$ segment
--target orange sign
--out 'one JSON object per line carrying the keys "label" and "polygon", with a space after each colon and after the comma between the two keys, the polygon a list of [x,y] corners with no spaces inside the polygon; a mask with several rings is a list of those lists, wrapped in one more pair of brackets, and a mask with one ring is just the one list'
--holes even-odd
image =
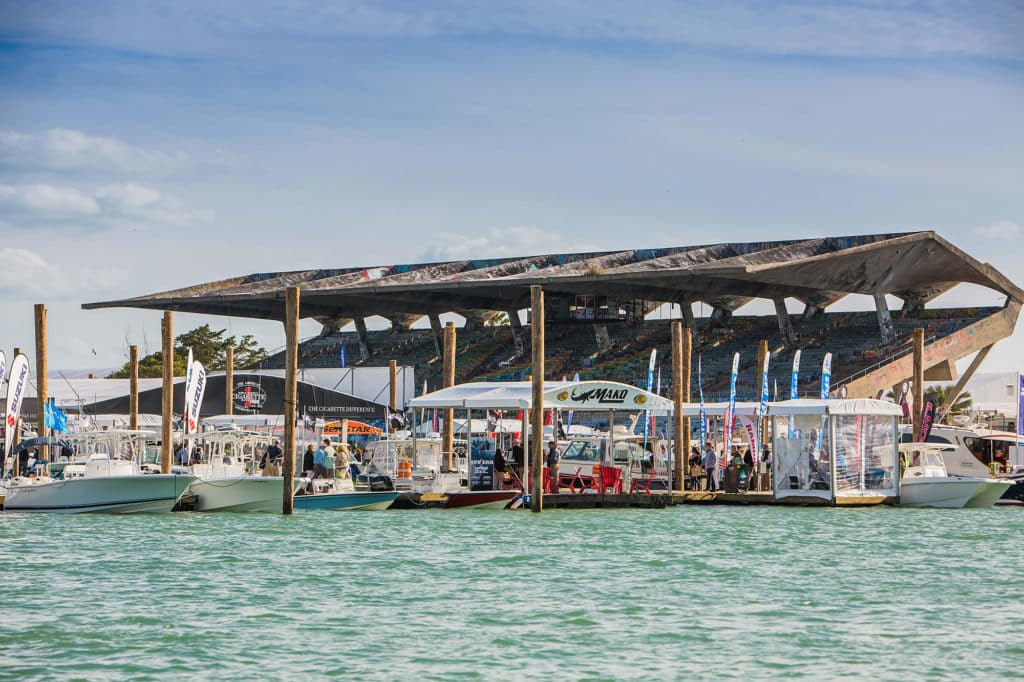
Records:
{"label": "orange sign", "polygon": [[[360,421],[348,420],[348,435],[380,435],[382,430]],[[341,435],[342,431],[342,421],[336,421],[325,424],[324,431],[324,435]]]}

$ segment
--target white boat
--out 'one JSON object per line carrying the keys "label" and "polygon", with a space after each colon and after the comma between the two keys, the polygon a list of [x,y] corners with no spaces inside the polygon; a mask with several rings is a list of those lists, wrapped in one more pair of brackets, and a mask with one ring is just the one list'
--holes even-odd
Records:
{"label": "white boat", "polygon": [[[1006,478],[996,478],[988,467],[978,459],[972,450],[976,448],[979,435],[974,430],[944,425],[934,425],[928,439],[928,444],[946,445],[939,452],[948,475],[956,478],[976,480],[979,484],[974,494],[963,507],[970,508],[990,508],[1007,492],[1014,482]],[[908,438],[907,431],[904,430],[903,439]],[[903,445],[922,445],[918,444],[903,443]]]}
{"label": "white boat", "polygon": [[[269,436],[255,432],[233,431],[223,431],[197,435],[196,439],[203,451],[205,460],[191,465],[191,472],[199,478],[189,486],[188,493],[197,497],[192,509],[202,512],[220,511],[280,513],[282,506],[283,476],[263,476],[255,473],[261,448],[269,443]],[[294,480],[293,494],[307,485],[308,479],[297,476]]]}
{"label": "white boat", "polygon": [[4,504],[5,511],[20,512],[88,513],[97,512],[125,514],[130,513],[169,513],[195,477],[191,475],[166,474],[143,474],[137,460],[143,441],[154,435],[147,432],[116,430],[81,436],[73,440],[91,445],[93,450],[83,461],[66,463],[61,473],[64,478],[52,478],[48,476],[16,477],[9,481]]}
{"label": "white boat", "polygon": [[951,445],[924,443],[903,443],[899,448],[907,464],[900,482],[900,505],[916,507],[964,508],[975,495],[984,481],[973,477],[960,477],[952,476],[948,473],[942,455],[943,451],[954,451],[955,447]]}

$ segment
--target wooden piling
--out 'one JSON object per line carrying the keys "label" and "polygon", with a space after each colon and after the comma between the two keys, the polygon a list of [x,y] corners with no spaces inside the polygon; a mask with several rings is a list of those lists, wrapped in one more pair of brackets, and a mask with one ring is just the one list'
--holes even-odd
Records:
{"label": "wooden piling", "polygon": [[[444,328],[442,388],[454,387],[455,379],[456,331],[453,322],[448,322]],[[447,459],[447,470],[452,472],[456,469],[453,448],[453,428],[454,410],[449,408],[444,411],[444,418],[442,438],[442,447]]]}
{"label": "wooden piling", "polygon": [[[393,359],[389,361],[389,411],[392,413],[397,412],[397,361]],[[391,434],[390,418],[386,427],[387,432]]]}
{"label": "wooden piling", "polygon": [[913,378],[912,382],[913,400],[912,420],[913,428],[913,441],[917,441],[921,432],[922,409],[924,404],[923,394],[924,390],[924,328],[918,328],[913,330]]}
{"label": "wooden piling", "polygon": [[285,373],[284,424],[284,446],[282,514],[289,515],[293,512],[294,479],[296,450],[296,436],[295,429],[297,409],[296,405],[298,361],[298,328],[300,296],[298,287],[288,287],[286,291],[285,312],[286,350]]}
{"label": "wooden piling", "polygon": [[171,473],[173,446],[172,441],[173,433],[172,429],[173,409],[173,363],[174,359],[173,338],[173,313],[165,310],[161,325],[162,351],[162,417],[161,424],[161,471],[165,474]]}
{"label": "wooden piling", "polygon": [[543,512],[543,502],[544,432],[543,428],[544,416],[544,303],[542,286],[531,285],[531,309],[532,371],[531,452],[532,479],[531,494],[531,511],[536,513]]}
{"label": "wooden piling", "polygon": [[691,378],[690,374],[691,332],[689,328],[683,326],[681,321],[672,322],[673,399],[674,407],[673,419],[675,439],[675,454],[673,472],[673,482],[676,490],[683,490],[685,468],[689,457],[690,443],[690,420],[682,415],[684,402],[689,402]]}
{"label": "wooden piling", "polygon": [[[44,304],[38,304],[34,305],[35,319],[36,355],[36,381],[38,434],[42,437],[49,437],[49,429],[45,423],[45,410],[48,400],[48,373],[46,308]],[[49,463],[49,446],[43,445],[40,449],[40,459]]]}
{"label": "wooden piling", "polygon": [[130,385],[129,408],[129,428],[132,430],[138,430],[138,402],[139,386],[138,382],[139,364],[138,346],[132,344],[129,348],[129,373]]}
{"label": "wooden piling", "polygon": [[234,364],[234,347],[229,345],[226,349],[225,370],[225,385],[226,389],[225,408],[225,415],[233,415],[233,386]]}

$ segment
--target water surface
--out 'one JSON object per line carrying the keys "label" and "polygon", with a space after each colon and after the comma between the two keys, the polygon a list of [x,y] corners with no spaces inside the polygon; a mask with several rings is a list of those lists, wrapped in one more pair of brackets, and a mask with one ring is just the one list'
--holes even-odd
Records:
{"label": "water surface", "polygon": [[870,676],[885,679],[990,678],[1024,673],[1022,510],[817,509],[757,507],[681,507],[664,510],[549,511],[544,513],[463,511],[311,512],[296,515],[184,514],[121,517],[0,514],[0,563],[4,574],[0,612],[0,679],[290,678],[331,675],[360,679],[652,679]]}

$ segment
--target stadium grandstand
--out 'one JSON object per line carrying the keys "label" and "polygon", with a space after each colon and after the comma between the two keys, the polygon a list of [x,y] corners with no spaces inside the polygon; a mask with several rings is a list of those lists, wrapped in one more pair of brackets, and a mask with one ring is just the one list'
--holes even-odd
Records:
{"label": "stadium grandstand", "polygon": [[[441,314],[456,313],[466,319],[457,336],[456,381],[522,379],[530,372],[529,333],[519,314],[529,306],[530,285],[541,285],[545,292],[546,374],[550,377],[604,378],[635,384],[645,381],[650,350],[656,347],[663,362],[662,388],[671,386],[670,319],[649,319],[668,305],[694,333],[694,366],[700,356],[705,396],[711,401],[727,394],[732,353],[740,351],[739,399],[756,398],[756,344],[767,339],[773,358],[769,381],[788,391],[792,354],[801,349],[801,395],[816,395],[824,353],[833,353],[833,389],[852,397],[872,397],[911,377],[911,333],[920,326],[926,330],[925,364],[927,380],[954,380],[957,360],[978,352],[982,360],[994,343],[1012,334],[1024,293],[993,267],[976,260],[930,230],[907,233],[570,254],[253,274],[130,299],[86,304],[83,308],[128,307],[283,320],[285,288],[296,285],[302,288],[301,312],[323,324],[321,333],[300,343],[299,367],[340,367],[343,345],[348,366],[380,366],[393,359],[416,368],[417,385],[440,386]],[[1002,305],[965,308],[934,308],[927,305],[960,283],[976,284],[998,293]],[[829,307],[851,294],[868,295],[875,309],[865,312],[829,312]],[[771,302],[772,315],[733,314],[756,298]],[[369,330],[366,320],[375,315],[391,321],[389,330]],[[283,351],[262,364],[264,368],[283,368]],[[694,317],[693,304],[700,304],[708,315]],[[897,297],[902,305],[891,310],[886,297]],[[800,312],[789,313],[786,301],[799,304]]]}

